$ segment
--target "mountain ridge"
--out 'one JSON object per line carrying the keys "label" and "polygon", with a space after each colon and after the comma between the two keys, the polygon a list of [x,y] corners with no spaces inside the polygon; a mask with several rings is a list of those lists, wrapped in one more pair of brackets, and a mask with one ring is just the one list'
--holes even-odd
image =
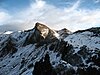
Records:
{"label": "mountain ridge", "polygon": [[[63,29],[59,31],[53,30],[48,27],[45,25],[40,23],[36,23],[34,28],[29,30],[21,31],[23,32],[16,32],[9,34],[0,34],[0,75],[34,75],[34,70],[40,70],[35,68],[36,64],[36,63],[40,63],[43,62],[49,66],[51,65],[52,68],[51,69],[52,71],[47,70],[46,72],[42,69],[41,70],[41,74],[44,75],[48,75],[44,73],[50,73],[52,74],[50,75],[54,75],[51,72],[52,72],[56,75],[56,74],[61,75],[89,75],[87,74],[95,75],[99,75],[100,71],[99,58],[100,60],[100,37],[100,28],[93,28],[81,31],[78,31],[73,33],[66,29]],[[46,55],[46,54],[48,54],[47,58]],[[44,59],[47,59],[47,62],[46,60]],[[45,69],[47,69],[46,66]],[[42,64],[37,64],[40,65]],[[42,67],[44,68],[43,65]],[[44,61],[45,60],[45,63]],[[93,72],[90,72],[91,71]]]}

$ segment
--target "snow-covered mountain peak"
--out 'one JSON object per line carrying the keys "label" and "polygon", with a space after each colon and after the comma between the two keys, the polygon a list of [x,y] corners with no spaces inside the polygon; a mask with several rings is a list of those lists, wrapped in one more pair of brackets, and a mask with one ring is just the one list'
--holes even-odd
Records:
{"label": "snow-covered mountain peak", "polygon": [[42,37],[43,35],[43,38],[46,38],[49,34],[52,35],[54,34],[54,31],[50,29],[50,28],[43,24],[37,22],[35,25],[35,30],[39,31]]}
{"label": "snow-covered mountain peak", "polygon": [[30,30],[24,31],[16,32],[9,34],[0,34],[0,75],[91,75],[99,75],[100,73],[100,28],[91,28],[86,30],[82,30],[72,33],[68,30],[67,29],[63,29],[58,31],[50,29],[50,28],[45,25],[40,23],[36,23],[34,28]]}

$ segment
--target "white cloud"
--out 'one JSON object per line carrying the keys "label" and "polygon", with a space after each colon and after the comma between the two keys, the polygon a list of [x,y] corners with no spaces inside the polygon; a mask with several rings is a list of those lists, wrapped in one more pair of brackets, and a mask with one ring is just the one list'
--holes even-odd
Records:
{"label": "white cloud", "polygon": [[19,14],[18,13],[15,17],[14,15],[15,19],[11,20],[14,22],[19,22],[21,23],[20,28],[22,29],[26,29],[33,28],[35,22],[37,22],[37,21],[48,25],[50,27],[54,29],[58,29],[67,28],[72,31],[75,31],[80,29],[84,29],[97,26],[98,25],[99,27],[100,23],[100,9],[91,10],[83,9],[79,8],[80,4],[81,4],[81,0],[76,1],[71,7],[66,7],[62,9],[57,7],[53,5],[47,4],[46,1],[42,0],[36,0],[35,2],[30,4],[29,8],[26,8],[26,10],[20,11]]}
{"label": "white cloud", "polygon": [[72,6],[68,8],[61,9],[56,7],[52,5],[47,4],[45,1],[41,0],[36,0],[36,3],[32,3],[30,7],[31,8],[29,8],[25,11],[23,12],[28,12],[23,15],[25,18],[24,17],[25,21],[25,25],[27,25],[26,28],[29,27],[29,28],[33,27],[33,23],[37,22],[38,21],[46,24],[52,28],[56,29],[67,28],[73,31],[75,31],[79,29],[84,29],[96,26],[97,25],[100,23],[100,10],[91,10],[79,9],[79,7],[81,3],[81,1],[79,0]]}
{"label": "white cloud", "polygon": [[[36,6],[35,7],[40,8],[41,8],[45,5],[45,1],[41,0],[36,0],[36,5],[35,3]],[[34,5],[33,7],[34,9]]]}
{"label": "white cloud", "polygon": [[81,1],[79,0],[77,1],[76,2],[73,6],[69,8],[68,8],[63,9],[67,12],[70,12],[77,9],[80,5]]}
{"label": "white cloud", "polygon": [[100,3],[100,0],[94,0],[95,3]]}
{"label": "white cloud", "polygon": [[11,16],[7,13],[3,11],[1,11],[0,14],[0,25],[5,23],[7,20],[11,18]]}

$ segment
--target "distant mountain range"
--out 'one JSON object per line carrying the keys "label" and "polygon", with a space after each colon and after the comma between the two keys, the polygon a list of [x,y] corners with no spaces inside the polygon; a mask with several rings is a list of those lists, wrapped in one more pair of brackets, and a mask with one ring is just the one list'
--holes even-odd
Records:
{"label": "distant mountain range", "polygon": [[29,30],[21,31],[16,31],[12,33],[9,33],[9,34],[6,32],[2,34],[0,34],[0,75],[99,75],[100,73],[100,27],[97,27],[84,30],[80,30],[75,32],[72,32],[65,28],[61,30],[58,31],[51,29],[45,25],[40,23],[36,23],[34,28]]}

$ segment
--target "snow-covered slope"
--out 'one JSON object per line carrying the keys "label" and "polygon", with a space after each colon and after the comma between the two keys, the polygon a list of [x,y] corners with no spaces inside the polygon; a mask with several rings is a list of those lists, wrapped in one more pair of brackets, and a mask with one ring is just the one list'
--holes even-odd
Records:
{"label": "snow-covered slope", "polygon": [[70,35],[63,40],[68,41],[68,43],[72,44],[74,47],[78,47],[79,48],[84,45],[86,45],[89,49],[94,50],[97,48],[100,49],[100,34],[99,32],[98,36],[94,36],[94,33],[93,32],[85,31],[81,33],[75,33]]}
{"label": "snow-covered slope", "polygon": [[[47,54],[47,51],[50,56],[51,63],[55,63],[53,62],[59,63],[59,62],[61,58],[60,56],[56,58],[57,52],[50,51],[49,48],[49,43],[51,43],[54,41],[52,40],[57,40],[56,36],[54,35],[59,33],[57,33],[53,30],[50,29],[46,26],[42,24],[38,23],[37,22],[35,28],[32,29],[32,30],[16,32],[9,34],[5,34],[5,33],[0,35],[0,75],[32,75],[32,72],[34,68],[35,62],[38,61],[45,56],[46,52]],[[16,52],[13,51],[13,48],[17,49],[16,50]],[[53,64],[53,66],[56,66],[56,64]],[[9,43],[10,42],[12,43]]]}
{"label": "snow-covered slope", "polygon": [[[34,75],[33,71],[35,71],[37,66],[36,67],[36,63],[41,63],[41,61],[45,63],[42,67],[48,64],[47,66],[50,66],[51,63],[52,67],[52,73],[51,70],[50,69],[49,73],[51,72],[51,74],[49,75],[82,75],[82,73],[85,75],[89,75],[88,68],[89,68],[91,72],[93,69],[89,67],[95,67],[96,69],[95,74],[91,74],[94,75],[99,75],[100,71],[100,59],[100,28],[93,28],[86,30],[82,31],[78,31],[74,33],[72,33],[66,29],[63,29],[59,31],[55,31],[49,28],[45,25],[38,23],[37,22],[35,26],[32,30],[14,32],[10,34],[0,34],[0,75]],[[41,69],[41,74],[44,75],[48,75],[44,73],[43,69]],[[47,53],[49,55],[50,59],[46,58]],[[48,62],[45,60],[48,59]],[[39,69],[40,68],[36,69],[39,70]],[[48,72],[48,70],[46,71]],[[54,72],[55,70],[55,74]],[[84,71],[81,71],[82,70]],[[87,74],[84,74],[85,73]]]}
{"label": "snow-covered slope", "polygon": [[[99,75],[100,73],[100,27],[96,27],[98,28],[91,28],[86,30],[82,30],[75,32],[71,34],[67,37],[64,39],[66,41],[73,46],[73,49],[71,54],[69,54],[71,55],[64,58],[67,62],[68,62],[74,66],[77,66],[78,68],[77,72],[78,71],[80,71],[82,72],[78,74],[81,75],[82,73],[86,75],[90,75],[88,74],[95,75]],[[91,71],[93,72],[88,72]],[[69,59],[71,60],[68,60]]]}

